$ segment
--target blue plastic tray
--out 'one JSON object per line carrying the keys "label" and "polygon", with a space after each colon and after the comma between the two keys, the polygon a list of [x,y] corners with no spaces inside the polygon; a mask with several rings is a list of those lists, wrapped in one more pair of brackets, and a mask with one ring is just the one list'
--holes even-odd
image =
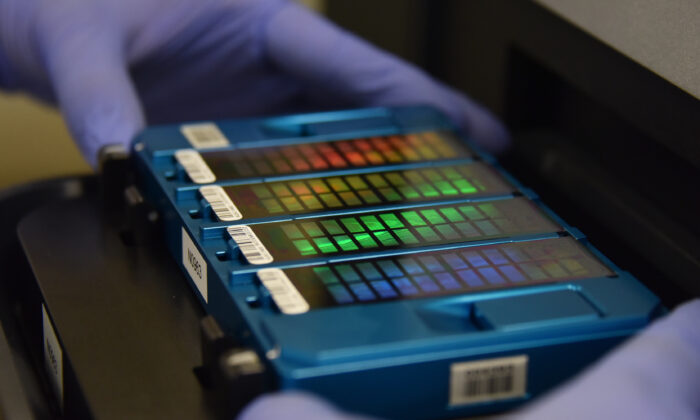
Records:
{"label": "blue plastic tray", "polygon": [[228,332],[256,349],[280,388],[314,391],[347,409],[388,418],[449,418],[506,410],[524,402],[567,379],[663,311],[657,298],[628,273],[619,269],[587,242],[584,236],[541,203],[535,193],[518,183],[489,156],[461,135],[440,112],[426,107],[365,109],[246,120],[195,123],[148,128],[134,142],[134,157],[144,195],[156,205],[165,223],[165,241],[205,307]]}

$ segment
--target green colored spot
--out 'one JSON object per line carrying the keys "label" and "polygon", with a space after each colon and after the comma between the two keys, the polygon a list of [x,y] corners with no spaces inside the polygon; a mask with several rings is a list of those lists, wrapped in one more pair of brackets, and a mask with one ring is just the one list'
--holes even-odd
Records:
{"label": "green colored spot", "polygon": [[272,195],[268,188],[263,184],[259,185],[256,185],[252,187],[252,189],[256,196],[260,199],[270,198]]}
{"label": "green colored spot", "polygon": [[361,190],[357,192],[358,194],[366,204],[376,204],[381,202],[380,198],[372,191],[370,190]]}
{"label": "green colored spot", "polygon": [[459,238],[460,236],[458,232],[448,224],[443,224],[435,226],[435,229],[445,238],[449,240],[451,240]]}
{"label": "green colored spot", "polygon": [[392,232],[399,238],[399,240],[403,243],[409,245],[415,244],[419,243],[418,239],[407,229],[403,228],[405,229],[398,229]]}
{"label": "green colored spot", "polygon": [[333,238],[341,249],[344,251],[351,251],[356,250],[359,248],[357,246],[348,235],[338,235],[333,237]]}
{"label": "green colored spot", "polygon": [[379,246],[377,244],[368,233],[359,233],[354,235],[355,240],[359,243],[362,248],[370,248]]}
{"label": "green colored spot", "polygon": [[349,188],[341,178],[328,178],[326,181],[333,190],[337,192],[340,192],[349,190]]}
{"label": "green colored spot", "polygon": [[372,231],[376,231],[385,229],[383,225],[381,223],[375,216],[371,215],[367,215],[365,216],[361,216],[360,218],[364,224],[368,227],[368,229]]}
{"label": "green colored spot", "polygon": [[293,197],[286,197],[280,198],[280,200],[285,207],[286,207],[288,211],[293,212],[303,210],[303,206],[302,205],[296,198],[292,196]]}
{"label": "green colored spot", "polygon": [[313,271],[321,280],[325,284],[334,284],[339,282],[338,278],[332,270],[328,267],[313,267]]}
{"label": "green colored spot", "polygon": [[459,212],[454,208],[443,208],[439,211],[451,222],[461,222],[465,220]]}
{"label": "green colored spot", "polygon": [[407,199],[413,199],[420,198],[420,194],[413,187],[406,185],[404,186],[398,187],[399,190],[403,196]]}
{"label": "green colored spot", "polygon": [[445,223],[445,220],[440,216],[436,210],[432,209],[426,209],[428,210],[424,210],[420,211],[421,215],[426,219],[427,219],[430,224],[436,224]]}
{"label": "green colored spot", "polygon": [[304,236],[300,229],[294,224],[282,224],[281,228],[285,234],[289,239],[300,239],[304,238]]}
{"label": "green colored spot", "polygon": [[404,224],[397,218],[395,214],[391,213],[384,213],[379,216],[386,225],[387,227],[391,229],[395,229],[404,227]]}
{"label": "green colored spot", "polygon": [[486,203],[478,206],[478,208],[490,218],[496,218],[501,217],[503,216],[501,212],[491,203]]}
{"label": "green colored spot", "polygon": [[345,192],[338,193],[338,194],[343,201],[344,201],[347,206],[356,206],[364,204],[362,202],[353,191],[347,191]]}
{"label": "green colored spot", "polygon": [[408,185],[407,184],[406,180],[402,177],[400,173],[394,172],[390,173],[385,174],[385,178],[389,181],[390,184],[396,187],[400,187],[406,185]]}
{"label": "green colored spot", "polygon": [[404,173],[406,177],[410,182],[411,183],[415,185],[423,183],[425,183],[425,181],[421,175],[416,171],[408,171]]}
{"label": "green colored spot", "polygon": [[380,195],[381,193],[385,200],[390,202],[393,201],[398,201],[402,200],[402,198],[400,194],[394,189],[390,187],[385,187],[387,188],[383,188],[379,189]]}
{"label": "green colored spot", "polygon": [[489,220],[483,220],[475,222],[475,224],[486,236],[498,235],[501,233],[497,227],[492,224]]}
{"label": "green colored spot", "polygon": [[272,191],[274,192],[277,197],[282,197],[291,196],[292,194],[290,190],[283,184],[282,183],[278,183],[276,184],[272,184],[271,187]]}
{"label": "green colored spot", "polygon": [[436,182],[442,180],[443,178],[436,170],[432,169],[429,169],[421,171],[421,174],[426,178],[432,182]]}
{"label": "green colored spot", "polygon": [[358,190],[364,189],[368,188],[367,184],[364,182],[360,176],[348,176],[350,177],[345,177],[345,180],[353,189]]}
{"label": "green colored spot", "polygon": [[441,170],[443,174],[447,179],[454,180],[463,178],[463,176],[457,172],[454,168],[445,168]]}
{"label": "green colored spot", "polygon": [[331,208],[337,207],[341,207],[343,203],[341,203],[336,195],[332,193],[325,193],[318,195],[321,199],[326,205],[327,206]]}
{"label": "green colored spot", "polygon": [[337,249],[329,239],[324,237],[320,237],[322,238],[313,238],[313,240],[316,245],[321,251],[323,253],[334,253],[338,251]]}
{"label": "green colored spot", "polygon": [[423,226],[421,227],[416,228],[416,230],[420,236],[424,239],[429,242],[433,242],[441,240],[439,236],[431,227],[427,226]]}
{"label": "green colored spot", "polygon": [[374,187],[378,189],[380,188],[387,187],[387,184],[383,177],[379,174],[371,174],[366,176],[366,178]]}
{"label": "green colored spot", "polygon": [[484,219],[484,217],[475,206],[463,206],[458,209],[470,220],[477,220]]}
{"label": "green colored spot", "polygon": [[437,181],[433,183],[443,195],[457,195],[458,193],[457,189],[452,186],[448,181]]}
{"label": "green colored spot", "polygon": [[336,265],[335,268],[336,270],[345,282],[354,282],[362,280],[360,276],[353,268],[353,267],[347,264]]}
{"label": "green colored spot", "polygon": [[317,224],[313,222],[303,222],[305,223],[301,223],[301,226],[308,236],[313,237],[315,237],[324,236],[324,235],[323,231],[319,228]]}
{"label": "green colored spot", "polygon": [[477,190],[470,182],[465,179],[458,179],[453,181],[454,186],[462,193],[465,194],[472,194],[477,192]]}
{"label": "green colored spot", "polygon": [[340,226],[335,220],[323,220],[325,221],[321,221],[321,224],[329,234],[333,235],[342,234],[344,233],[343,229]]}
{"label": "green colored spot", "polygon": [[486,186],[480,181],[477,179],[472,179],[472,184],[479,189],[483,191],[484,190],[486,190]]}
{"label": "green colored spot", "polygon": [[380,241],[383,246],[387,247],[394,246],[398,245],[398,243],[393,237],[390,232],[386,231],[381,231],[377,232],[373,232],[374,236]]}
{"label": "green colored spot", "polygon": [[360,263],[355,266],[362,274],[366,280],[371,280],[380,279],[383,277],[375,267],[372,263]]}
{"label": "green colored spot", "polygon": [[436,197],[437,197],[441,194],[434,188],[430,184],[424,183],[420,184],[417,185],[417,186],[422,195],[429,198]]}
{"label": "green colored spot", "polygon": [[302,256],[312,255],[316,255],[317,253],[315,250],[313,246],[308,240],[304,239],[299,239],[301,240],[297,240],[293,241],[293,243]]}
{"label": "green colored spot", "polygon": [[403,217],[410,225],[415,226],[422,226],[426,225],[425,221],[419,216],[417,212],[413,211],[409,211],[405,212],[400,212]]}
{"label": "green colored spot", "polygon": [[360,232],[364,232],[364,228],[361,225],[358,220],[352,217],[347,217],[349,218],[344,218],[340,220],[341,222],[345,227],[348,232],[355,233]]}
{"label": "green colored spot", "polygon": [[273,198],[268,198],[270,199],[265,199],[261,200],[261,204],[265,207],[268,212],[273,213],[277,213],[284,212],[284,208],[281,205],[277,200]]}
{"label": "green colored spot", "polygon": [[306,207],[311,210],[316,210],[321,209],[324,207],[323,206],[314,195],[304,195],[299,197],[299,198]]}
{"label": "green colored spot", "polygon": [[466,222],[455,223],[455,227],[461,232],[463,236],[470,237],[481,236],[481,233],[477,231],[475,227],[471,224],[470,223],[465,221]]}

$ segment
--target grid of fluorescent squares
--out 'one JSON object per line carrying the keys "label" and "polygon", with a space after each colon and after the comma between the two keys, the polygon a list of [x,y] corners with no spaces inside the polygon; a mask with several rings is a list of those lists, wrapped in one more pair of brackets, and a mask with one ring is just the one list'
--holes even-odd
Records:
{"label": "grid of fluorescent squares", "polygon": [[421,133],[321,142],[222,151],[202,152],[202,156],[218,180],[279,175],[306,172],[323,171],[439,160],[459,158],[471,156],[468,150],[452,133],[431,131]]}
{"label": "grid of fluorescent squares", "polygon": [[286,269],[286,274],[312,308],[334,305],[463,293],[472,291],[511,287],[530,284],[607,276],[613,273],[587,250],[570,237],[473,247],[406,255],[354,262],[332,264],[324,266]]}
{"label": "grid of fluorescent squares", "polygon": [[304,179],[224,187],[224,189],[238,209],[246,217],[263,217],[272,215],[291,214],[375,205],[395,204],[405,202],[420,202],[512,193],[513,189],[489,167],[479,163],[417,169]]}
{"label": "grid of fluorescent squares", "polygon": [[395,210],[352,215],[317,218],[290,222],[260,224],[251,226],[261,241],[278,261],[333,254],[375,251],[388,248],[411,247],[462,242],[532,233],[556,232],[561,228],[547,218],[528,199],[516,198],[471,204],[467,203],[427,207],[415,209]]}

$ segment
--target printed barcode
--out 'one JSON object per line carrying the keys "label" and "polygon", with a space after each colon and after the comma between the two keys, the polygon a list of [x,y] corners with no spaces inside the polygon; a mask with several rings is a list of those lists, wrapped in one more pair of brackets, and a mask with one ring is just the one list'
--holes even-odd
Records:
{"label": "printed barcode", "polygon": [[210,205],[214,213],[220,221],[234,221],[239,220],[243,217],[222,187],[218,186],[206,186],[204,187],[200,187],[199,191],[202,196]]}
{"label": "printed barcode", "polygon": [[201,156],[197,151],[190,149],[183,149],[175,152],[175,157],[179,164],[180,163],[191,180],[196,183],[200,184],[216,182],[216,177]]}
{"label": "printed barcode", "polygon": [[198,149],[213,148],[226,147],[230,144],[228,140],[215,123],[208,122],[206,123],[202,123],[182,125],[180,129],[181,132],[194,148]]}
{"label": "printed barcode", "polygon": [[248,225],[240,225],[238,226],[231,226],[227,228],[228,233],[237,245],[248,262],[255,265],[266,264],[273,261],[273,257]]}
{"label": "printed barcode", "polygon": [[481,402],[516,398],[526,395],[526,383],[528,358],[526,355],[451,364],[450,381],[450,405],[460,405]]}
{"label": "printed barcode", "polygon": [[263,285],[268,290],[274,301],[282,313],[290,315],[303,313],[309,311],[309,305],[293,284],[282,270],[277,268],[269,268],[258,271],[258,277]]}

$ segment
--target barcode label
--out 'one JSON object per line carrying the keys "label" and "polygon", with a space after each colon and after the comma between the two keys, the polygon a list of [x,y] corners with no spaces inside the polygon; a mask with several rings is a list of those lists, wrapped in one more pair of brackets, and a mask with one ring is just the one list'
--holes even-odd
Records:
{"label": "barcode label", "polygon": [[309,305],[293,284],[282,270],[277,268],[268,268],[258,271],[257,275],[263,285],[269,292],[275,303],[282,313],[290,315],[305,313],[310,309]]}
{"label": "barcode label", "polygon": [[453,406],[482,402],[515,398],[524,396],[526,392],[527,369],[528,359],[526,355],[458,363],[452,364],[450,368],[450,387],[449,404]]}
{"label": "barcode label", "polygon": [[237,226],[231,226],[227,228],[228,233],[237,245],[248,262],[251,264],[257,265],[270,263],[273,261],[273,257],[248,225],[239,225]]}
{"label": "barcode label", "polygon": [[183,149],[175,152],[175,159],[182,165],[190,179],[194,182],[200,184],[211,183],[217,181],[215,176],[201,156],[197,151],[190,149]]}
{"label": "barcode label", "polygon": [[182,247],[182,263],[186,270],[202,297],[204,301],[208,303],[208,289],[207,268],[207,264],[183,226],[181,230]]}
{"label": "barcode label", "polygon": [[243,217],[228,195],[222,187],[214,185],[214,186],[199,187],[199,192],[210,205],[217,218],[221,221],[234,221],[239,220]]}
{"label": "barcode label", "polygon": [[180,126],[180,131],[193,147],[197,149],[216,148],[229,146],[230,142],[220,130],[215,123],[206,122],[204,123],[188,124]]}

